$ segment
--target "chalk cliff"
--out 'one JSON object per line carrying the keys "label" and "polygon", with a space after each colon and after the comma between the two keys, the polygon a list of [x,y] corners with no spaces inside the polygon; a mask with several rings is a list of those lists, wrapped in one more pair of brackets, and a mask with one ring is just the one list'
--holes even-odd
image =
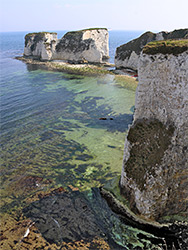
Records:
{"label": "chalk cliff", "polygon": [[188,40],[177,40],[175,41],[165,41],[149,43],[144,48],[140,56],[138,69],[139,77],[139,83],[137,88],[134,118],[133,124],[130,128],[126,139],[123,165],[120,184],[122,192],[129,198],[130,206],[135,213],[140,214],[147,218],[161,221],[167,216],[174,217],[172,216],[187,217],[188,213],[188,109]]}
{"label": "chalk cliff", "polygon": [[54,53],[57,42],[57,33],[41,32],[37,33],[30,33],[25,36],[25,43],[24,52],[24,56],[29,56],[33,57],[37,59],[46,60],[51,60],[52,58],[53,53]]}
{"label": "chalk cliff", "polygon": [[138,65],[140,54],[144,46],[148,43],[152,41],[166,40],[169,39],[179,39],[186,38],[188,35],[188,29],[178,29],[180,30],[175,30],[171,32],[164,32],[164,31],[157,33],[147,32],[143,34],[138,38],[131,41],[123,45],[122,45],[116,49],[115,60],[115,64],[116,68],[129,68],[134,70],[138,70]]}
{"label": "chalk cliff", "polygon": [[83,30],[74,32],[70,32],[66,33],[62,39],[59,42],[56,47],[56,50],[54,55],[54,59],[62,59],[71,61],[75,62],[84,61],[99,63],[101,63],[106,59],[109,57],[108,37],[108,33],[107,29],[90,29],[86,30]]}
{"label": "chalk cliff", "polygon": [[109,49],[108,40],[109,38],[107,29],[103,28],[92,28],[94,29],[89,29],[71,32],[66,33],[61,39],[57,40],[57,34],[53,33],[44,32],[27,34],[25,38],[25,43],[24,56],[32,56],[41,60],[64,60],[72,62],[84,62],[101,63],[105,61],[109,56]]}

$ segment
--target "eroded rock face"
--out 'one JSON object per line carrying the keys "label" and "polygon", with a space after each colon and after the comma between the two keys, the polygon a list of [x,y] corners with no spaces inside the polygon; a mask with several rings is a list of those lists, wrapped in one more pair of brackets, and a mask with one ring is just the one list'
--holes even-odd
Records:
{"label": "eroded rock face", "polygon": [[144,46],[148,43],[152,41],[166,40],[169,39],[179,39],[186,38],[187,35],[188,37],[188,29],[178,29],[180,30],[175,30],[171,32],[164,32],[164,31],[157,33],[147,32],[143,34],[138,38],[131,41],[123,45],[122,45],[116,49],[115,62],[116,69],[117,68],[129,68],[134,70],[138,70],[138,65],[140,54]]}
{"label": "eroded rock face", "polygon": [[57,33],[41,32],[37,33],[30,33],[25,36],[25,41],[24,56],[31,56],[38,59],[45,60],[51,60],[54,52],[57,41]]}
{"label": "eroded rock face", "polygon": [[188,206],[187,202],[188,192],[187,186],[188,186],[188,125],[188,40],[187,43],[187,49],[182,53],[176,55],[172,54],[158,53],[150,54],[142,52],[139,61],[139,83],[137,88],[136,97],[134,120],[133,124],[130,128],[125,144],[125,152],[120,185],[122,190],[129,198],[131,209],[135,212],[141,214],[147,218],[153,219],[161,221],[166,216],[179,216],[186,217],[188,214]]}
{"label": "eroded rock face", "polygon": [[105,61],[109,56],[108,33],[107,29],[100,28],[96,29],[90,29],[71,32],[66,33],[62,38],[58,40],[56,33],[50,33],[46,32],[34,33],[27,34],[25,38],[25,42],[24,55],[27,56],[32,56],[38,59],[43,60],[64,60],[72,62],[84,62],[101,63]]}
{"label": "eroded rock face", "polygon": [[109,57],[108,34],[108,33],[107,29],[91,29],[87,30],[83,30],[74,32],[70,32],[66,33],[56,46],[56,50],[53,57],[55,59],[62,59],[71,61],[76,62],[85,61],[98,63],[102,63],[105,59]]}

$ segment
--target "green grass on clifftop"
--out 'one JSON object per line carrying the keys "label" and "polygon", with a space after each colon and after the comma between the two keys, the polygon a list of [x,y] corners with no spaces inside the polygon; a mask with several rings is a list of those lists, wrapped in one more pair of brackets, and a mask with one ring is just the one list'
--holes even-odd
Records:
{"label": "green grass on clifftop", "polygon": [[26,37],[35,36],[36,35],[41,36],[45,36],[47,34],[56,34],[57,36],[57,33],[55,32],[35,32],[31,33],[26,34],[25,38]]}
{"label": "green grass on clifftop", "polygon": [[186,51],[187,49],[188,51],[188,39],[184,39],[182,40],[169,40],[157,41],[151,42],[146,45],[143,50],[143,53],[151,55],[154,55],[159,53],[164,54],[170,54],[177,55]]}
{"label": "green grass on clifftop", "polygon": [[106,28],[87,28],[89,29],[85,29],[74,31],[70,31],[65,34],[66,36],[69,35],[76,35],[84,33],[82,32],[97,30],[95,31],[104,30],[108,31],[108,29]]}

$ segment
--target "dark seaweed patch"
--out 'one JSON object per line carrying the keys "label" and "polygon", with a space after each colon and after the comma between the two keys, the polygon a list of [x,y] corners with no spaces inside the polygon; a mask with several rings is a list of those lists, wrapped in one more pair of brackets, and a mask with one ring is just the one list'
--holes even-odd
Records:
{"label": "dark seaweed patch", "polygon": [[[89,242],[93,239],[97,237],[104,239],[110,245],[110,249],[116,249],[120,250],[131,249],[147,249],[154,249],[159,246],[164,246],[164,239],[144,232],[144,231],[134,229],[124,223],[123,219],[111,210],[106,201],[101,197],[99,189],[94,188],[86,192],[72,191],[52,195],[41,199],[32,203],[23,210],[24,215],[34,221],[37,228],[42,235],[48,242],[53,243],[60,244],[64,242],[68,243],[81,240]],[[91,249],[98,249],[95,244]]]}

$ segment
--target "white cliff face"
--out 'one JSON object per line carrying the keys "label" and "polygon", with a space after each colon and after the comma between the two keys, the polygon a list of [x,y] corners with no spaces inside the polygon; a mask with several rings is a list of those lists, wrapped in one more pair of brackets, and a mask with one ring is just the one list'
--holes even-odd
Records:
{"label": "white cliff face", "polygon": [[[98,51],[99,61],[102,62],[103,60],[103,58],[108,58],[109,56],[109,44],[108,39],[109,41],[109,35],[107,30],[105,29],[100,29],[96,30],[88,30],[83,33],[83,40],[92,39],[94,42],[95,40],[95,50],[91,45],[89,50],[93,50],[92,52],[94,53]],[[87,57],[86,53],[85,51],[85,56]],[[88,56],[89,58],[89,55]]]}
{"label": "white cliff face", "polygon": [[73,32],[69,32],[62,37],[61,39],[57,40],[57,34],[55,35],[51,33],[38,33],[30,34],[26,35],[26,39],[24,53],[25,56],[32,56],[42,60],[65,60],[73,62],[80,62],[85,61],[97,63],[103,63],[104,59],[109,57],[108,33],[107,29],[87,29],[89,30],[84,30]]}
{"label": "white cliff face", "polygon": [[130,55],[131,56],[124,59],[116,58],[115,59],[115,64],[116,68],[128,68],[136,70],[138,68],[139,56],[139,55],[134,52],[136,51],[132,51]]}
{"label": "white cliff face", "polygon": [[51,60],[53,52],[54,52],[57,41],[57,35],[56,33],[40,32],[39,33],[35,33],[27,34],[25,38],[25,42],[24,55],[26,56],[30,56],[34,57],[38,59],[45,60]]}
{"label": "white cliff face", "polygon": [[182,126],[188,119],[187,115],[188,107],[188,53],[187,51],[179,55],[175,56],[173,54],[169,55],[157,54],[152,56],[142,53],[139,62],[139,82],[136,94],[136,98],[134,120],[136,120],[145,117],[149,118],[153,117],[159,120],[164,123],[167,123],[168,121],[172,121],[176,127]]}
{"label": "white cliff face", "polygon": [[56,50],[53,56],[53,59],[68,60],[68,61],[79,62],[85,61],[97,63],[102,63],[104,59],[104,58],[108,58],[109,54],[108,35],[108,31],[105,29],[91,29],[87,30],[83,30],[75,32],[69,32],[62,37],[56,47]]}
{"label": "white cliff face", "polygon": [[124,193],[127,194],[132,202],[132,209],[138,212],[147,218],[154,219],[158,219],[162,216],[176,214],[180,214],[186,217],[188,214],[187,203],[188,191],[187,187],[188,181],[188,111],[188,50],[177,55],[169,54],[160,54],[150,55],[141,53],[139,64],[139,83],[137,88],[134,118],[133,124],[130,128],[125,145],[124,159],[121,177],[121,187]]}

